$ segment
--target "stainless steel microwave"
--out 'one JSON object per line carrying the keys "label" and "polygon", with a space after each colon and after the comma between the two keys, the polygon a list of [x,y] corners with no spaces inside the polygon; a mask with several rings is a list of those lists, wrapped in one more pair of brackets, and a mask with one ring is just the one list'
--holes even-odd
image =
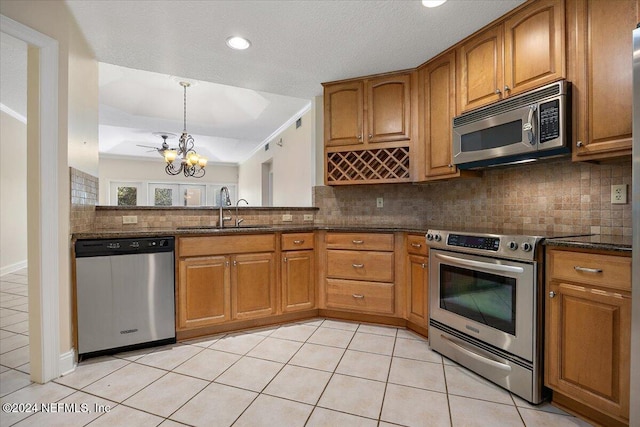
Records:
{"label": "stainless steel microwave", "polygon": [[488,106],[462,114],[453,120],[453,162],[459,169],[471,169],[530,161],[543,157],[562,155],[570,152],[570,83],[562,80],[523,94],[511,97]]}

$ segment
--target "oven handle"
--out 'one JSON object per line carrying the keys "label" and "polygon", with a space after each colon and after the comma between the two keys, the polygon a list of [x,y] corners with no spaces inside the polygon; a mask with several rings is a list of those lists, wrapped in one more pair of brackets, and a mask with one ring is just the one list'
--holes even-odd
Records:
{"label": "oven handle", "polygon": [[511,266],[498,264],[494,264],[471,260],[463,259],[446,255],[440,254],[439,253],[434,256],[443,260],[460,265],[470,267],[482,268],[490,270],[502,272],[517,273],[524,274],[524,268],[516,266]]}
{"label": "oven handle", "polygon": [[477,361],[487,364],[507,374],[511,372],[512,368],[508,365],[492,359],[486,356],[471,350],[462,345],[462,343],[459,343],[446,336],[441,334],[440,336],[445,342],[456,350],[461,352]]}

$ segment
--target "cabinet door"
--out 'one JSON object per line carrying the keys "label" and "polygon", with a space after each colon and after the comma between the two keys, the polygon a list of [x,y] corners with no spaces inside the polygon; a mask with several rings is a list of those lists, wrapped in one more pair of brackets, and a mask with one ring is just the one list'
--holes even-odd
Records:
{"label": "cabinet door", "polygon": [[560,79],[566,76],[564,45],[564,2],[559,0],[540,0],[525,8],[504,22],[504,54],[505,60],[503,93],[509,96],[529,90]]}
{"label": "cabinet door", "polygon": [[503,81],[503,25],[497,25],[468,40],[457,49],[459,98],[458,113],[485,105],[501,99],[502,95]]}
{"label": "cabinet door", "polygon": [[426,327],[428,323],[428,258],[423,256],[409,255],[409,278],[408,282],[409,286],[408,295],[408,320],[422,326]]}
{"label": "cabinet door", "polygon": [[582,286],[552,281],[547,289],[555,294],[547,296],[546,375],[546,384],[553,389],[617,418],[628,419],[629,413],[629,377],[631,302],[629,297],[618,293]]}
{"label": "cabinet door", "polygon": [[276,314],[276,292],[275,281],[276,271],[274,263],[274,253],[263,253],[259,254],[245,254],[232,256],[233,263],[231,280],[232,284],[232,319],[246,319],[266,316]]}
{"label": "cabinet door", "polygon": [[423,134],[421,152],[425,154],[421,160],[425,163],[421,179],[443,178],[456,175],[457,169],[453,164],[452,147],[452,121],[455,114],[455,53],[452,52],[432,62],[420,72],[420,81],[422,90],[421,97],[421,127]]}
{"label": "cabinet door", "polygon": [[230,301],[229,258],[224,256],[214,256],[210,257],[190,258],[181,259],[179,263],[178,304],[178,328],[184,329],[221,323],[230,319]]}
{"label": "cabinet door", "polygon": [[289,312],[315,308],[315,305],[314,252],[309,250],[303,251],[287,251],[282,254],[282,312]]}
{"label": "cabinet door", "polygon": [[631,154],[632,137],[632,39],[631,34],[639,19],[640,2],[636,0],[601,1],[569,0],[567,5],[569,20],[569,61],[574,68],[573,83],[573,102],[574,125],[573,129],[574,141],[573,160],[601,159]]}
{"label": "cabinet door", "polygon": [[367,81],[367,142],[372,143],[410,140],[411,98],[411,74],[402,74],[402,75],[383,77]]}
{"label": "cabinet door", "polygon": [[325,146],[338,146],[363,144],[363,119],[364,101],[363,96],[364,90],[362,81],[342,83],[326,86],[324,90],[324,118]]}

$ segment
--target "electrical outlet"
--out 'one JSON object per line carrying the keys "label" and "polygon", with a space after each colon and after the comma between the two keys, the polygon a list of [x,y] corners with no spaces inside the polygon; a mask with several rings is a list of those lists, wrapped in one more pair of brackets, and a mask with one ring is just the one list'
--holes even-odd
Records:
{"label": "electrical outlet", "polygon": [[290,214],[283,214],[282,217],[282,221],[285,222],[292,222],[293,220],[293,216]]}
{"label": "electrical outlet", "polygon": [[384,202],[383,197],[378,197],[376,200],[376,207],[378,208],[382,208],[384,206]]}
{"label": "electrical outlet", "polygon": [[314,220],[313,215],[314,214],[304,214],[303,216],[303,220],[306,221],[312,221]]}
{"label": "electrical outlet", "polygon": [[131,216],[123,216],[122,219],[122,223],[125,224],[137,224],[137,216],[133,215]]}
{"label": "electrical outlet", "polygon": [[622,184],[620,185],[611,185],[611,204],[627,204],[627,184]]}

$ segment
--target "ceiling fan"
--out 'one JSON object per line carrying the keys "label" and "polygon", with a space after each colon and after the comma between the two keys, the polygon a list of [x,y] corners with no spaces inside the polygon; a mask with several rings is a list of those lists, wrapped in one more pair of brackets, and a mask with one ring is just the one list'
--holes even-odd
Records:
{"label": "ceiling fan", "polygon": [[163,140],[162,144],[160,148],[154,146],[135,144],[139,147],[148,148],[152,149],[146,152],[151,152],[156,151],[162,156],[164,156],[164,152],[170,148],[167,139],[172,139],[176,137],[176,135],[171,133],[163,132],[154,132],[153,135],[160,136]]}

